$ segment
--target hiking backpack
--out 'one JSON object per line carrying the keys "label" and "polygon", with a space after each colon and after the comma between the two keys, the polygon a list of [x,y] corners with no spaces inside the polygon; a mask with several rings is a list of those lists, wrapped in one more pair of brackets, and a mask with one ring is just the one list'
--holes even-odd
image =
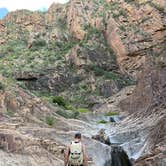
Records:
{"label": "hiking backpack", "polygon": [[83,163],[83,151],[81,142],[75,142],[73,141],[70,146],[69,162],[70,165],[82,165]]}

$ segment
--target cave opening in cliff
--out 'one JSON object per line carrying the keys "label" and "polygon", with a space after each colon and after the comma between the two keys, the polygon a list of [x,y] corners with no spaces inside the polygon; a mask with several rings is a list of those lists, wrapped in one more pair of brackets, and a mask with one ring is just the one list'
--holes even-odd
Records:
{"label": "cave opening in cliff", "polygon": [[38,78],[34,77],[30,77],[32,78],[18,78],[15,80],[20,81],[37,81]]}

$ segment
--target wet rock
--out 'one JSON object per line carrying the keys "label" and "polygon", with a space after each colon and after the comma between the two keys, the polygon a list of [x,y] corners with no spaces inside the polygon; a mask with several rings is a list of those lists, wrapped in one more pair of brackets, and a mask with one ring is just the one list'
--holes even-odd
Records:
{"label": "wet rock", "polygon": [[111,159],[105,162],[104,165],[105,166],[132,166],[132,164],[128,157],[128,156],[125,151],[124,151],[122,147],[113,145],[111,147],[112,151],[111,149]]}
{"label": "wet rock", "polygon": [[110,166],[132,166],[132,165],[129,159],[127,154],[126,153],[121,147],[115,146],[111,146],[112,150],[111,155],[112,158]]}
{"label": "wet rock", "polygon": [[110,117],[109,121],[112,122],[116,122],[114,118],[112,117]]}
{"label": "wet rock", "polygon": [[92,136],[92,140],[93,139],[97,140],[105,144],[110,145],[111,145],[111,143],[108,136],[106,134],[104,129],[101,129],[98,133],[97,135]]}

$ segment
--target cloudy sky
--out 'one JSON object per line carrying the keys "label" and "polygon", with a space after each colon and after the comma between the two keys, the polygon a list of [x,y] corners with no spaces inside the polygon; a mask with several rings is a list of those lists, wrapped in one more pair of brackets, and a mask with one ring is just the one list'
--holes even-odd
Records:
{"label": "cloudy sky", "polygon": [[0,0],[0,8],[6,7],[4,8],[6,8],[10,11],[12,11],[18,9],[22,9],[37,10],[45,8],[47,9],[50,5],[54,2],[64,3],[70,1],[68,0]]}

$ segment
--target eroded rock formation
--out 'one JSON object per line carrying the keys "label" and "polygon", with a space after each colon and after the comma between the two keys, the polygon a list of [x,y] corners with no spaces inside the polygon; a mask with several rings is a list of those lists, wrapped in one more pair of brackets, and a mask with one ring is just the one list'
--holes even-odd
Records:
{"label": "eroded rock formation", "polygon": [[[165,137],[166,133],[165,124],[166,94],[166,51],[165,46],[166,22],[165,11],[166,5],[164,0],[139,0],[135,1],[119,0],[72,0],[65,4],[52,4],[47,12],[33,12],[26,10],[20,10],[9,13],[0,23],[0,120],[0,154],[1,158],[0,165],[4,166],[8,165],[17,165],[21,166],[30,164],[34,166],[55,165],[59,166],[63,164],[63,158],[65,145],[69,143],[73,137],[74,131],[81,131],[83,135],[83,141],[87,146],[90,165],[101,166],[105,164],[109,165],[115,163],[111,158],[111,147],[100,142],[108,144],[118,144],[125,150],[135,166],[147,165],[148,166],[165,165]],[[102,121],[107,124],[99,124],[103,114],[114,112],[119,114],[120,120],[116,122]],[[61,100],[61,105],[57,102],[56,98],[52,98],[58,95],[64,97],[68,102]],[[92,109],[93,113],[79,114],[77,110],[87,111],[87,108]],[[86,109],[79,109],[79,107],[86,107]],[[104,128],[98,132],[101,127]]]}

